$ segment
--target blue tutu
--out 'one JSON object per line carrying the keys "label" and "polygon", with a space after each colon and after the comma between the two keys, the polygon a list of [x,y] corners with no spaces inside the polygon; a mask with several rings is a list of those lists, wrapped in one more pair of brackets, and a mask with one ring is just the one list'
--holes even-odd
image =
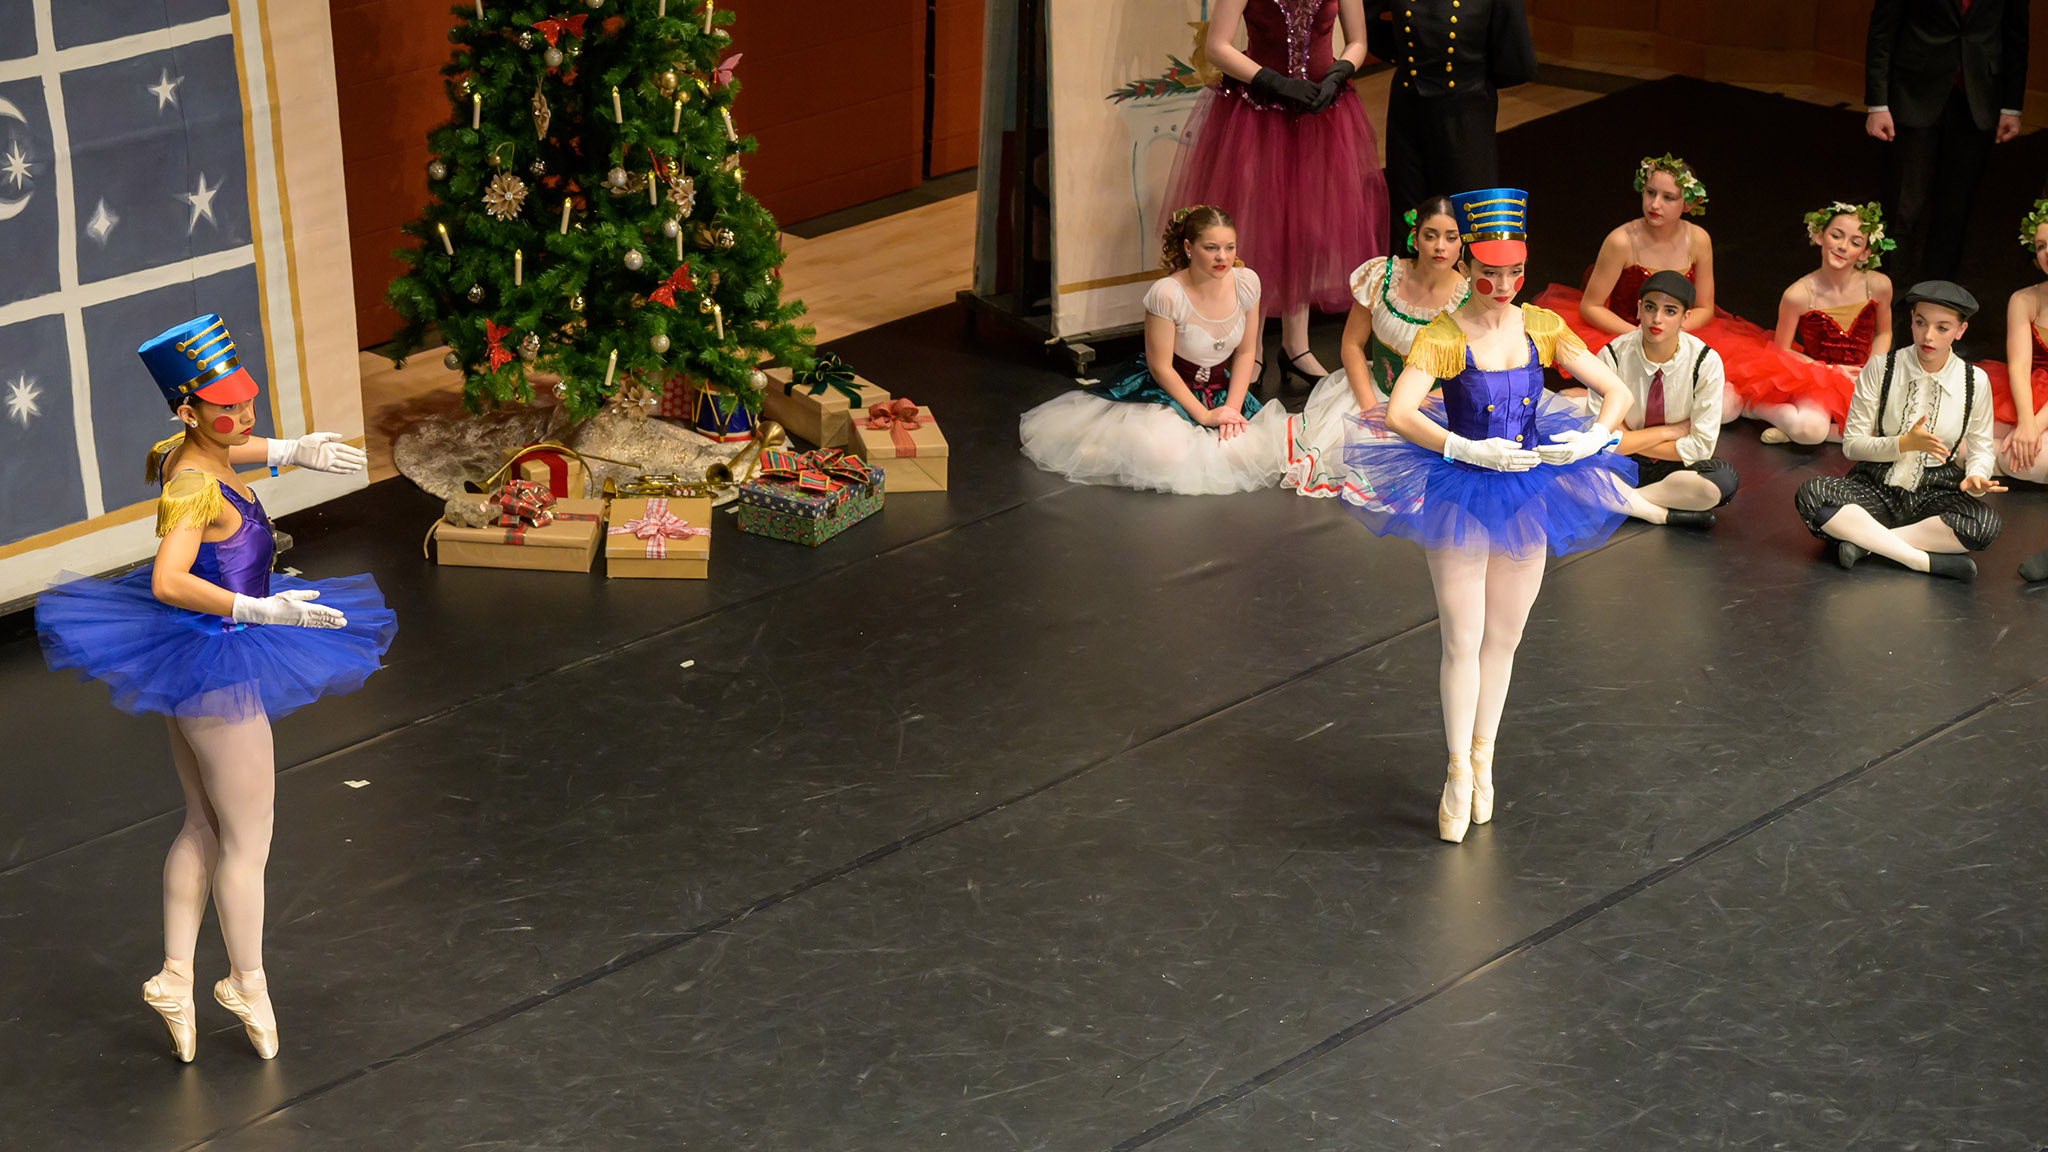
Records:
{"label": "blue tutu", "polygon": [[150,567],[109,580],[66,575],[39,596],[35,622],[50,667],[77,670],[81,679],[98,679],[110,686],[114,705],[129,713],[151,712],[183,717],[209,716],[238,721],[260,716],[277,719],[325,695],[355,690],[377,668],[397,629],[396,615],[385,604],[373,576],[359,575],[310,582],[279,573],[268,576],[270,593],[302,588],[319,591],[317,603],[340,610],[349,622],[339,630],[277,625],[237,625],[231,620],[167,605],[152,595]]}
{"label": "blue tutu", "polygon": [[[1501,472],[1448,460],[1389,431],[1383,405],[1352,419],[1343,456],[1350,473],[1344,493],[1346,507],[1376,535],[1403,537],[1431,549],[1485,548],[1521,559],[1547,550],[1560,556],[1600,545],[1627,517],[1619,488],[1635,486],[1636,464],[1615,452],[1601,452],[1568,465],[1542,465],[1524,472]],[[1534,419],[1535,443],[1542,444],[1567,431],[1589,429],[1594,419],[1554,394],[1543,393]],[[1421,406],[1421,413],[1442,426],[1450,425],[1442,399],[1432,397]]]}

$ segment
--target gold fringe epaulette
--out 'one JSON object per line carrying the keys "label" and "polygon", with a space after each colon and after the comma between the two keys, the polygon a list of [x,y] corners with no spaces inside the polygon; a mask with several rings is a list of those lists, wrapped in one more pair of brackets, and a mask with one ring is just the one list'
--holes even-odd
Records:
{"label": "gold fringe epaulette", "polygon": [[1437,380],[1448,380],[1459,375],[1465,364],[1466,336],[1447,311],[1433,320],[1416,335],[1406,359],[1407,366],[1418,368]]}
{"label": "gold fringe epaulette", "polygon": [[1567,356],[1587,352],[1587,346],[1556,312],[1530,304],[1524,304],[1522,308],[1525,330],[1535,345],[1541,364],[1546,367],[1553,366],[1561,353]]}
{"label": "gold fringe epaulette", "polygon": [[179,433],[152,446],[147,455],[145,478],[148,483],[160,483],[162,479],[161,469],[164,461],[183,444],[185,434]]}
{"label": "gold fringe epaulette", "polygon": [[156,533],[160,538],[179,528],[192,527],[203,529],[219,517],[227,505],[217,480],[208,474],[197,470],[186,470],[172,477],[163,489],[158,502]]}

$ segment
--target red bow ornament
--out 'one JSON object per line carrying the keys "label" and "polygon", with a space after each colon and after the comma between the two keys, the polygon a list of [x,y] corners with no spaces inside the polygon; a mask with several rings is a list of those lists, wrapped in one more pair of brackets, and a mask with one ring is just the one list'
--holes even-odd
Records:
{"label": "red bow ornament", "polygon": [[652,291],[649,295],[650,302],[663,304],[675,308],[675,294],[679,291],[694,291],[696,286],[688,263],[684,263],[670,275],[667,281]]}
{"label": "red bow ornament", "polygon": [[631,535],[643,542],[646,559],[666,559],[668,540],[711,535],[708,528],[694,526],[669,511],[667,498],[648,498],[642,517],[607,529],[607,535]]}
{"label": "red bow ornament", "polygon": [[499,526],[516,528],[544,528],[553,522],[555,515],[550,508],[556,498],[546,487],[535,482],[519,479],[508,481],[489,496],[489,501],[500,509]]}
{"label": "red bow ornament", "polygon": [[532,26],[541,32],[550,47],[556,46],[559,35],[565,31],[572,36],[579,37],[583,36],[583,28],[587,15],[579,14],[573,16],[541,19]]}
{"label": "red bow ornament", "polygon": [[867,417],[859,422],[863,428],[889,431],[898,457],[911,458],[917,455],[916,444],[910,432],[923,426],[926,419],[914,403],[904,397],[870,406]]}
{"label": "red bow ornament", "polygon": [[509,326],[502,327],[487,319],[485,324],[488,347],[487,352],[489,371],[494,372],[513,359],[515,355],[502,346],[502,340],[512,332]]}

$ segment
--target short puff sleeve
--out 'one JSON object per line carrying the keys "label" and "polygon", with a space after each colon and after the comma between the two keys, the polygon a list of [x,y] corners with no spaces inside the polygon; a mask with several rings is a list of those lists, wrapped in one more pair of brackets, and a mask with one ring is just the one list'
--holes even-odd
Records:
{"label": "short puff sleeve", "polygon": [[1191,304],[1176,277],[1168,276],[1155,282],[1143,298],[1143,306],[1146,312],[1167,319],[1177,327],[1185,325],[1188,321]]}
{"label": "short puff sleeve", "polygon": [[1239,266],[1234,269],[1237,300],[1240,311],[1252,312],[1258,308],[1263,286],[1258,276],[1250,267]]}

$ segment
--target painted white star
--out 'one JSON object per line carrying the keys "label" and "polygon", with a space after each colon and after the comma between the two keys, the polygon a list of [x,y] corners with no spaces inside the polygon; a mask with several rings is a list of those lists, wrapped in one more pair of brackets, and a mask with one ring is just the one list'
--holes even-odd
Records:
{"label": "painted white star", "polygon": [[216,183],[212,188],[208,188],[202,171],[198,177],[197,187],[194,193],[180,194],[176,197],[185,201],[191,206],[191,215],[188,221],[188,237],[193,233],[197,223],[202,216],[210,223],[216,223],[212,209],[212,201],[222,185]]}
{"label": "painted white star", "polygon": [[0,167],[0,172],[10,179],[17,190],[29,179],[31,173],[27,157],[21,150],[19,140],[10,141],[10,148],[5,158],[6,163]]}
{"label": "painted white star", "polygon": [[26,428],[32,418],[41,414],[37,402],[40,392],[32,379],[19,375],[16,380],[9,384],[6,403],[9,418],[13,419]]}
{"label": "painted white star", "polygon": [[158,109],[160,113],[168,106],[177,106],[176,87],[184,80],[182,76],[174,80],[168,76],[168,72],[166,68],[161,74],[159,85],[147,87],[146,90],[158,98]]}
{"label": "painted white star", "polygon": [[85,230],[90,237],[104,247],[113,229],[120,222],[120,217],[109,210],[103,197],[98,202],[96,209],[88,223]]}

